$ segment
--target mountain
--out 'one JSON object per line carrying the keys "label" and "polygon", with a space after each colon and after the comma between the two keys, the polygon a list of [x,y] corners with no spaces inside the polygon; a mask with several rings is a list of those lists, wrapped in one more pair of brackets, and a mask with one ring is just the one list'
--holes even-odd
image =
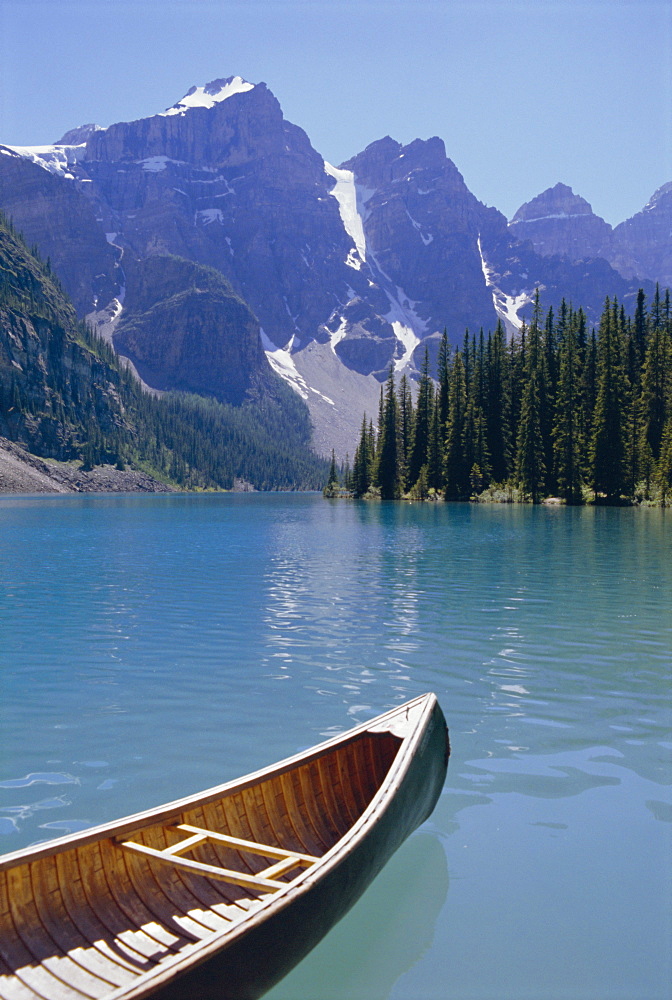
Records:
{"label": "mountain", "polygon": [[117,350],[130,359],[144,382],[160,390],[177,390],[213,396],[223,402],[241,406],[255,386],[270,388],[273,377],[260,341],[258,321],[244,301],[239,298],[219,271],[178,257],[157,254],[127,263],[125,268],[126,288],[124,307],[113,339]]}
{"label": "mountain", "polygon": [[[313,446],[320,454],[353,452],[362,412],[377,413],[380,386],[390,368],[415,374],[427,349],[435,357],[444,327],[453,343],[461,342],[466,327],[492,329],[500,318],[510,334],[529,316],[535,287],[541,287],[544,305],[558,307],[563,297],[580,305],[596,321],[606,294],[633,304],[640,280],[632,268],[626,277],[597,255],[604,222],[562,184],[523,208],[512,222],[474,197],[437,136],[403,145],[385,136],[337,167],[325,162],[302,129],[284,119],[279,103],[266,85],[232,77],[193,88],[167,111],[104,129],[89,125],[70,131],[51,147],[0,147],[0,205],[54,268],[79,310],[116,349],[130,358],[145,381],[154,388],[179,387],[237,403],[255,386],[262,393],[272,367],[308,405],[313,423]],[[559,237],[534,221],[555,216],[570,223]],[[227,332],[222,332],[216,317],[227,315]],[[212,271],[223,277],[218,287]]]}
{"label": "mountain", "polygon": [[566,184],[558,183],[519,208],[508,226],[517,239],[531,241],[538,253],[545,256],[557,254],[573,260],[602,256],[609,245],[612,231],[611,226],[593,212],[589,202],[574,193]]}
{"label": "mountain", "polygon": [[[309,450],[310,424],[306,407],[269,369],[265,379],[250,380],[243,403],[233,406],[173,392],[162,396],[144,392],[130,369],[80,320],[49,265],[38,260],[0,213],[0,491],[9,482],[19,482],[19,488],[42,489],[56,483],[56,490],[163,489],[165,481],[181,487],[232,488],[237,477],[259,488],[315,488],[321,486],[328,467]],[[210,278],[211,298],[203,290],[203,274],[191,262],[169,261],[183,286],[193,280],[196,294],[205,294],[211,309],[242,311],[258,338],[256,323],[216,271]],[[51,459],[67,465],[36,463],[31,455]],[[163,316],[169,320],[175,310],[169,301]],[[144,313],[137,311],[137,323],[141,329]],[[94,465],[108,468],[90,473]]]}
{"label": "mountain", "polygon": [[[119,251],[110,245],[101,229],[94,204],[86,197],[84,185],[74,181],[66,160],[31,159],[24,152],[0,147],[0,207],[8,218],[12,218],[30,245],[38,247],[43,259],[50,261],[72,300],[80,316],[86,315],[98,302],[108,304],[119,288],[115,267]],[[55,164],[61,165],[61,170],[56,169]]]}
{"label": "mountain", "polygon": [[672,181],[657,190],[642,211],[613,228],[593,212],[590,204],[564,184],[559,183],[520,207],[509,223],[509,230],[518,240],[529,240],[537,253],[544,255],[557,254],[571,261],[599,257],[603,258],[626,280],[647,281],[669,287],[672,283]]}
{"label": "mountain", "polygon": [[610,258],[614,266],[627,277],[644,278],[658,282],[664,287],[672,287],[672,181],[658,189],[642,211],[615,227],[613,235],[613,247]]}

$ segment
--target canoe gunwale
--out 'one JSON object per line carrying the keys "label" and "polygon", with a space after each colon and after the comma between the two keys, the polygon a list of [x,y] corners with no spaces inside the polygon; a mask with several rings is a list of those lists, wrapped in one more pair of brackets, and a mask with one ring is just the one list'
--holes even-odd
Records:
{"label": "canoe gunwale", "polygon": [[86,830],[45,841],[30,847],[0,856],[0,871],[9,869],[18,864],[28,863],[106,838],[128,837],[152,824],[171,825],[180,823],[180,814],[189,809],[217,801],[229,792],[242,791],[264,780],[280,776],[297,766],[320,758],[331,749],[354,742],[364,733],[377,730],[370,727],[382,726],[387,719],[407,711],[426,699],[436,697],[432,695],[423,695],[403,705],[354,728],[269,766],[197,793],[128,816],[112,822],[91,827]]}

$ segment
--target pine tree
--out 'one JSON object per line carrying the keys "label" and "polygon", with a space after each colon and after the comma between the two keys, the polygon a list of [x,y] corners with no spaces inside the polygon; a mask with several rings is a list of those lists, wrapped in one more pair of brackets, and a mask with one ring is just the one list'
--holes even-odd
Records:
{"label": "pine tree", "polygon": [[408,470],[408,481],[411,486],[416,482],[422,466],[428,464],[428,454],[434,402],[434,388],[429,372],[429,356],[428,351],[426,347],[420,376],[417,403],[415,412],[413,440],[410,454]]}
{"label": "pine tree", "polygon": [[349,453],[346,452],[345,461],[343,471],[343,483],[345,490],[350,491],[352,490],[352,472],[350,464]]}
{"label": "pine tree", "polygon": [[585,316],[580,309],[578,314],[579,330],[579,344],[581,349],[582,339],[586,339],[581,354],[581,397],[579,433],[582,477],[585,482],[589,482],[591,477],[590,452],[594,411],[597,394],[597,340],[596,333],[593,328],[588,339],[585,327]]}
{"label": "pine tree", "polygon": [[668,326],[664,321],[658,285],[652,306],[649,326],[648,343],[646,347],[642,377],[642,417],[643,433],[650,449],[654,462],[659,458],[663,429],[666,419],[667,404],[672,378],[672,351]]}
{"label": "pine tree", "polygon": [[483,409],[472,402],[468,407],[465,423],[465,467],[469,469],[469,477],[470,491],[472,495],[480,493],[490,481],[491,471],[487,439],[487,426]]}
{"label": "pine tree", "polygon": [[[470,368],[471,376],[466,386],[467,398],[463,435],[463,451],[465,467],[469,474],[469,492],[474,493],[476,482],[479,493],[483,483],[489,480],[490,472],[489,454],[487,444],[487,428],[484,411],[484,405],[486,401],[486,374],[485,363],[486,359],[483,334],[481,330],[478,347],[473,339],[470,346],[471,358]],[[474,478],[472,471],[474,466],[478,467],[478,476]]]}
{"label": "pine tree", "polygon": [[541,421],[542,406],[541,397],[542,366],[540,333],[537,308],[532,323],[529,329],[523,374],[525,379],[523,389],[517,441],[516,478],[519,486],[524,495],[529,495],[533,503],[539,503],[546,479],[545,452]]}
{"label": "pine tree", "polygon": [[628,495],[634,496],[641,468],[640,450],[642,437],[642,405],[641,396],[642,354],[638,340],[637,321],[637,312],[642,315],[643,305],[643,292],[638,297],[638,302],[635,322],[628,321],[623,312],[621,322],[625,331],[624,362],[628,388],[624,426],[627,474],[626,478]]}
{"label": "pine tree", "polygon": [[421,469],[417,480],[408,495],[411,499],[424,501],[428,499],[429,495],[429,479],[428,466],[424,465]]}
{"label": "pine tree", "polygon": [[646,346],[647,327],[646,297],[643,289],[639,289],[637,297],[637,302],[634,319],[634,324],[633,337],[636,356],[636,365],[639,369],[643,364]]}
{"label": "pine tree", "polygon": [[581,502],[580,423],[581,393],[581,362],[577,320],[570,311],[561,309],[559,354],[559,373],[553,433],[555,473],[560,494],[569,505]]}
{"label": "pine tree", "polygon": [[400,433],[400,475],[405,489],[410,488],[409,464],[413,438],[414,420],[413,400],[407,376],[403,374],[400,381],[398,393],[398,402]]}
{"label": "pine tree", "polygon": [[[543,330],[540,334],[539,371],[540,422],[544,456],[545,475],[544,490],[548,496],[557,493],[557,484],[554,474],[553,447],[553,427],[557,378],[556,369],[556,353],[554,317],[552,308],[549,308]],[[535,294],[535,317],[533,321],[541,327],[541,310],[539,288]]]}
{"label": "pine tree", "polygon": [[458,349],[453,358],[450,375],[449,409],[444,450],[444,479],[446,499],[463,499],[469,495],[469,469],[466,465],[464,450],[464,434],[467,403],[465,373],[461,355]]}
{"label": "pine tree", "polygon": [[502,484],[511,472],[510,459],[510,405],[508,367],[505,332],[502,323],[498,321],[496,331],[488,338],[487,351],[487,401],[485,406],[487,429],[487,445],[491,463],[493,481]]}
{"label": "pine tree", "polygon": [[322,494],[326,497],[333,497],[337,495],[340,488],[340,484],[336,467],[335,451],[332,448],[331,461],[327,481]]}
{"label": "pine tree", "polygon": [[446,327],[444,329],[439,347],[437,368],[438,388],[436,403],[438,420],[441,428],[445,428],[448,417],[449,395],[450,356],[451,352],[448,340]]}
{"label": "pine tree", "polygon": [[399,461],[399,425],[397,399],[395,390],[393,369],[392,366],[385,387],[380,438],[377,459],[376,482],[380,490],[381,499],[387,500],[398,499],[402,492]]}
{"label": "pine tree", "polygon": [[527,327],[523,320],[520,330],[512,336],[508,349],[507,393],[509,401],[509,450],[507,454],[507,466],[511,477],[515,478],[515,472],[517,457],[517,444],[523,389],[525,381],[525,369],[527,350]]}
{"label": "pine tree", "polygon": [[596,496],[601,493],[605,494],[608,502],[616,502],[626,488],[624,413],[625,378],[622,363],[619,331],[615,323],[612,305],[607,297],[600,324],[597,345],[597,391],[590,452],[592,487]]}
{"label": "pine tree", "polygon": [[443,440],[442,425],[440,421],[438,400],[435,400],[433,411],[428,452],[427,475],[429,488],[439,491],[443,484]]}
{"label": "pine tree", "polygon": [[661,499],[664,505],[672,493],[672,415],[666,421],[663,432],[661,442],[660,456],[657,464],[656,473],[656,480],[660,492]]}
{"label": "pine tree", "polygon": [[366,494],[371,484],[373,471],[374,457],[372,447],[372,426],[367,423],[366,414],[363,415],[360,437],[354,456],[352,476],[352,491],[355,498],[360,498]]}

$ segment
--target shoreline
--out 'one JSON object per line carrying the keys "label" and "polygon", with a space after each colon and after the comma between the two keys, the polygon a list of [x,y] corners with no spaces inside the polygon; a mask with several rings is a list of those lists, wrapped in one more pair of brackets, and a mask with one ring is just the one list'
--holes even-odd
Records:
{"label": "shoreline", "polygon": [[173,493],[175,489],[138,470],[120,470],[110,465],[97,466],[88,471],[83,470],[79,463],[60,462],[52,459],[44,459],[34,455],[19,445],[5,438],[0,437],[0,495],[41,494],[64,494],[110,492]]}

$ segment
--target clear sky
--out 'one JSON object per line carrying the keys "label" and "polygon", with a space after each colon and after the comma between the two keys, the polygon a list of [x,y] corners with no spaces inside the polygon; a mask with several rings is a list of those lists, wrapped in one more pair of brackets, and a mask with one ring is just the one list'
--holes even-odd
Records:
{"label": "clear sky", "polygon": [[265,82],[280,101],[286,118],[305,129],[316,150],[336,165],[387,133],[402,142],[438,135],[475,196],[511,216],[521,204],[560,180],[570,185],[613,225],[640,210],[657,187],[672,179],[672,0],[0,0],[0,143],[39,144],[56,141],[67,129],[89,121],[103,125],[150,115],[175,103],[191,85],[238,74],[253,82]]}

